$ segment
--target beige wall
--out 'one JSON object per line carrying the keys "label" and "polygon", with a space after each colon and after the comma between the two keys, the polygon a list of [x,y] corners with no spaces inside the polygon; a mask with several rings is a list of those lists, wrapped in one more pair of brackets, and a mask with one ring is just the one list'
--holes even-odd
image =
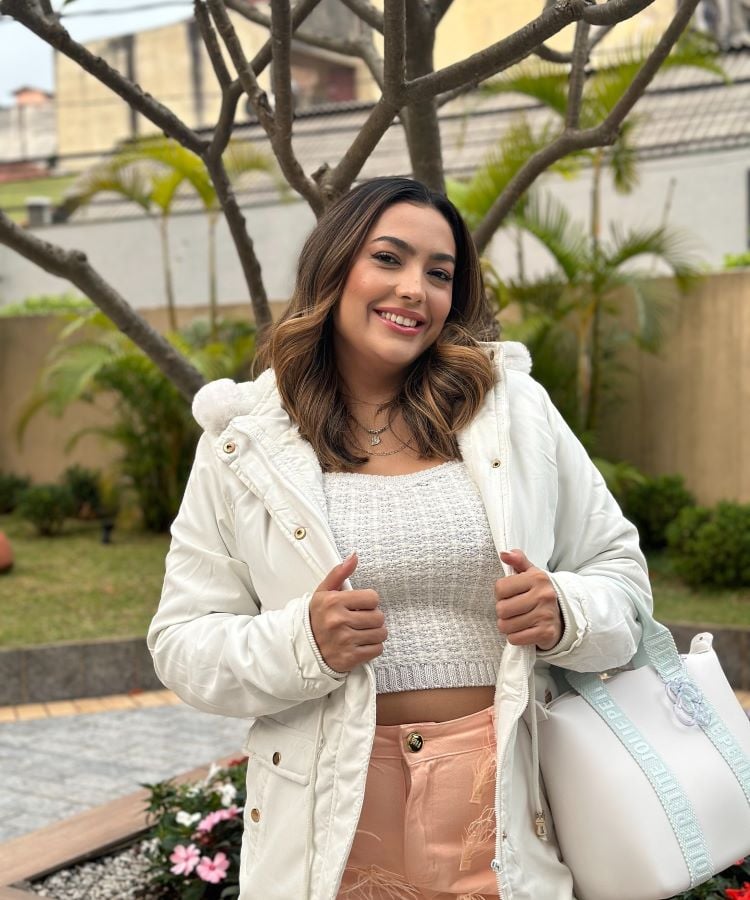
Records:
{"label": "beige wall", "polygon": [[622,382],[622,401],[614,405],[602,423],[601,435],[606,452],[632,462],[650,474],[682,473],[701,503],[713,503],[724,498],[750,503],[750,288],[750,270],[711,275],[689,296],[681,300],[667,327],[669,333],[659,357],[638,353],[628,359],[633,374]]}
{"label": "beige wall", "polygon": [[[29,476],[36,482],[56,481],[66,468],[75,463],[96,469],[104,469],[117,458],[117,446],[97,436],[84,436],[72,452],[66,452],[65,446],[72,435],[82,428],[107,424],[106,404],[99,398],[96,410],[90,404],[80,403],[71,406],[61,419],[42,411],[35,416],[27,427],[23,443],[19,446],[15,434],[19,417],[32,391],[39,372],[61,326],[59,319],[42,317],[0,318],[0,471]],[[166,312],[162,310],[140,311],[157,329],[164,330],[166,326]],[[246,306],[222,307],[222,314],[240,316],[248,313]],[[189,310],[194,317],[206,316],[206,310],[198,308]],[[274,304],[273,315],[278,315],[284,304]]]}

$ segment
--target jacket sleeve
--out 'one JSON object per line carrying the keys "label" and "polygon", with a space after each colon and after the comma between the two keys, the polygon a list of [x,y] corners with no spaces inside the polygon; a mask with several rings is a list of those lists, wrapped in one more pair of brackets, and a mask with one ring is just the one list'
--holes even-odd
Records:
{"label": "jacket sleeve", "polygon": [[636,652],[642,634],[637,612],[638,606],[651,613],[653,605],[646,561],[640,549],[637,530],[624,516],[590,457],[544,392],[548,416],[556,444],[557,498],[554,528],[554,548],[547,567],[560,603],[565,627],[561,642],[551,650],[537,653],[538,657],[558,666],[578,671],[601,671],[626,664]]}
{"label": "jacket sleeve", "polygon": [[290,600],[281,608],[262,612],[246,563],[238,557],[235,542],[234,505],[230,490],[247,489],[238,484],[229,486],[207,435],[202,436],[180,509],[172,527],[172,541],[166,561],[166,573],[160,604],[148,631],[148,642],[157,674],[163,683],[188,704],[208,712],[244,718],[266,716],[326,694],[344,682],[322,671],[305,625],[311,593]]}

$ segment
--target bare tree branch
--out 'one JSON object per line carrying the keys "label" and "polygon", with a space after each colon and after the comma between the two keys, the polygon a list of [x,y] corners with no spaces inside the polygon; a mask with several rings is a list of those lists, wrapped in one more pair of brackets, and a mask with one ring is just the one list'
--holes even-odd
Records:
{"label": "bare tree branch", "polygon": [[566,129],[577,129],[579,125],[580,113],[583,90],[585,82],[585,68],[588,61],[588,36],[591,25],[581,20],[577,24],[572,57],[572,65],[569,78],[568,97],[565,125]]}
{"label": "bare tree branch", "polygon": [[430,10],[430,14],[435,27],[440,23],[450,7],[452,6],[453,0],[428,0]]}
{"label": "bare tree branch", "polygon": [[11,248],[39,267],[53,275],[67,279],[96,304],[159,368],[187,399],[191,400],[196,391],[205,383],[199,372],[140,316],[124,299],[89,263],[85,254],[79,251],[70,251],[40,239],[11,221],[4,213],[0,211],[0,242]]}
{"label": "bare tree branch", "polygon": [[406,101],[411,103],[424,100],[459,87],[468,81],[481,81],[505,69],[519,61],[550,37],[569,24],[580,19],[585,5],[585,0],[569,0],[569,2],[545,9],[537,18],[511,35],[498,41],[493,45],[441,70],[408,82],[405,87]]}
{"label": "bare tree branch", "polygon": [[108,87],[119,96],[132,108],[146,117],[167,134],[177,140],[187,148],[200,155],[207,145],[206,141],[190,128],[169,109],[109,65],[105,60],[96,56],[83,46],[72,39],[68,32],[59,22],[42,17],[24,0],[1,0],[0,13],[9,16],[22,24],[48,44],[68,57]]}
{"label": "bare tree branch", "polygon": [[397,107],[401,106],[403,101],[403,88],[405,77],[405,0],[385,0],[384,23],[384,74],[383,99]]}
{"label": "bare tree branch", "polygon": [[[292,28],[295,32],[302,23],[319,4],[322,0],[299,0],[292,12]],[[256,76],[260,74],[271,61],[272,49],[272,42],[270,38],[269,39],[254,58],[251,65]]]}
{"label": "bare tree branch", "polygon": [[262,277],[260,264],[256,254],[253,242],[248,233],[245,222],[245,218],[240,208],[222,160],[218,158],[205,160],[236,247],[245,279],[249,288],[256,327],[259,338],[271,324],[271,318],[268,299]]}
{"label": "bare tree branch", "polygon": [[203,0],[194,0],[194,15],[203,41],[207,51],[218,82],[222,89],[222,93],[226,93],[232,81],[231,76],[224,60],[218,40]]}
{"label": "bare tree branch", "polygon": [[238,81],[234,81],[227,88],[222,90],[221,106],[210,146],[204,157],[206,161],[210,158],[220,158],[230,141],[235,121],[237,105],[243,93],[242,87]]}
{"label": "bare tree branch", "polygon": [[609,0],[605,3],[600,5],[591,4],[586,6],[582,16],[583,20],[593,25],[613,25],[632,17],[653,3],[655,0]]}
{"label": "bare tree branch", "polygon": [[382,34],[384,33],[384,24],[383,13],[378,9],[365,0],[341,0],[347,7],[364,22],[377,31]]}
{"label": "bare tree branch", "polygon": [[[558,64],[571,64],[573,57],[572,52],[563,52],[552,49],[547,44],[542,44],[532,52],[545,61]],[[598,27],[596,32],[590,40],[588,46],[588,53],[589,57],[594,48],[612,31],[614,25]]]}
{"label": "bare tree branch", "polygon": [[372,110],[367,120],[360,129],[354,141],[333,170],[321,174],[321,188],[327,200],[333,200],[348,190],[372,152],[392,122],[399,108],[381,97]]}
{"label": "bare tree branch", "polygon": [[642,95],[684,30],[688,26],[699,0],[682,0],[670,24],[620,99],[606,118],[597,127],[577,131],[565,130],[551,144],[534,154],[510,181],[473,234],[479,252],[485,249],[496,230],[524,192],[533,182],[535,178],[557,161],[570,153],[599,146],[611,145],[616,139],[620,126],[637,101]]}
{"label": "bare tree branch", "polygon": [[[266,94],[260,86],[251,64],[247,61],[237,34],[225,8],[223,0],[207,0],[210,11],[220,35],[228,51],[237,72],[239,80],[252,105],[260,123],[266,132],[281,169],[289,185],[306,199],[317,217],[323,212],[324,202],[317,185],[306,176],[293,151],[291,143],[291,122],[280,128],[272,111]],[[280,39],[272,34],[271,41],[276,45]],[[282,116],[289,116],[284,111],[284,101],[282,96]]]}
{"label": "bare tree branch", "polygon": [[272,54],[272,87],[274,95],[274,110],[277,146],[289,157],[293,157],[292,144],[292,127],[294,112],[294,101],[292,89],[291,64],[291,38],[292,30],[289,0],[271,0],[272,19],[271,28]]}

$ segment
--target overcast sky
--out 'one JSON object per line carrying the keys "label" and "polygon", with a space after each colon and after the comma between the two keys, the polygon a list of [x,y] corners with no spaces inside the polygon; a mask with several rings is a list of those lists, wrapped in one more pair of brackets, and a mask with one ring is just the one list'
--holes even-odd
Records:
{"label": "overcast sky", "polygon": [[[192,10],[191,0],[75,0],[68,4],[63,22],[74,38],[83,41],[133,32],[170,23],[188,17]],[[44,42],[22,26],[5,17],[0,17],[0,105],[8,105],[13,102],[12,91],[23,85],[37,86],[49,91],[54,91],[52,51]],[[60,8],[63,0],[53,0],[54,6]]]}

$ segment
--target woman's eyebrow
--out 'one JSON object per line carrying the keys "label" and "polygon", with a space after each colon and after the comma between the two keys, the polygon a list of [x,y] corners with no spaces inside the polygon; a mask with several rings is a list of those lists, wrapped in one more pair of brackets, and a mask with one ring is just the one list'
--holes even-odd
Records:
{"label": "woman's eyebrow", "polygon": [[[400,249],[412,255],[416,252],[413,246],[401,239],[394,236],[386,235],[382,235],[373,239],[373,242],[387,242],[396,246]],[[441,261],[447,261],[455,264],[455,259],[452,255],[447,253],[436,252],[430,254],[430,258]]]}

